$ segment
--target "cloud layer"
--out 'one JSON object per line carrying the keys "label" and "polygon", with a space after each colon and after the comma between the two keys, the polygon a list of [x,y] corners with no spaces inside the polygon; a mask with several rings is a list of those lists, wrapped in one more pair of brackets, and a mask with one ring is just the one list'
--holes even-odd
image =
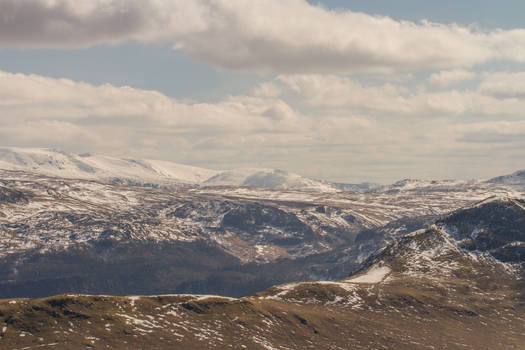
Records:
{"label": "cloud layer", "polygon": [[[344,181],[391,181],[408,175],[425,178],[492,176],[495,168],[513,170],[525,161],[525,72],[516,72],[525,62],[525,29],[488,31],[451,24],[399,21],[390,18],[343,10],[334,11],[308,4],[305,0],[87,0],[0,0],[0,48],[83,48],[101,44],[112,45],[134,42],[150,45],[171,45],[193,59],[225,69],[275,74],[258,76],[258,85],[243,94],[225,97],[214,103],[189,103],[169,97],[160,92],[113,85],[93,85],[84,82],[0,71],[0,138],[5,145],[56,147],[79,152],[88,151],[166,159],[189,164],[219,168],[246,166],[280,167],[313,177]],[[486,71],[497,67],[511,67],[515,71]]]}
{"label": "cloud layer", "polygon": [[94,0],[86,1],[64,0],[2,0],[0,4],[0,47],[34,47],[77,48],[100,44],[117,44],[132,41],[150,44],[172,44],[193,58],[220,67],[239,70],[285,73],[344,73],[360,71],[435,70],[468,67],[493,60],[525,62],[525,30],[495,30],[486,32],[456,25],[425,22],[415,23],[348,11],[332,11],[308,4],[305,0],[254,0],[250,1],[238,0]]}
{"label": "cloud layer", "polygon": [[522,116],[525,109],[525,99],[517,97],[524,96],[525,91],[523,81],[524,73],[487,73],[477,90],[443,90],[435,91],[421,88],[416,90],[389,83],[379,85],[365,86],[357,80],[351,78],[332,75],[293,75],[279,76],[277,80],[292,92],[300,96],[311,106],[317,106],[348,109],[365,113],[402,117],[412,116],[426,118],[440,116],[456,116],[467,114],[478,116],[498,117],[509,116]]}
{"label": "cloud layer", "polygon": [[525,100],[525,72],[514,73],[504,72],[498,72],[494,73],[485,74],[483,81],[479,88],[480,92],[489,95],[501,98],[510,98],[518,100]]}
{"label": "cloud layer", "polygon": [[476,77],[476,73],[470,71],[457,69],[459,70],[441,71],[437,73],[432,74],[429,79],[430,84],[439,87],[446,87],[467,81],[474,79]]}
{"label": "cloud layer", "polygon": [[[373,180],[382,182],[395,180],[409,173],[414,177],[441,178],[457,173],[463,176],[497,175],[489,172],[497,165],[514,170],[517,160],[525,161],[522,151],[525,145],[524,99],[490,95],[482,88],[486,80],[480,81],[480,89],[448,92],[421,91],[415,94],[402,85],[382,84],[369,86],[350,78],[320,75],[300,75],[282,76],[253,88],[253,94],[229,97],[216,103],[184,103],[158,92],[108,85],[97,86],[65,79],[57,79],[34,75],[14,74],[0,71],[0,138],[5,145],[47,147],[55,147],[78,152],[91,151],[109,154],[167,159],[184,163],[217,168],[228,168],[246,166],[279,167],[314,177],[343,181]],[[490,73],[483,75],[487,81],[495,78],[509,82],[512,94],[519,75]]]}

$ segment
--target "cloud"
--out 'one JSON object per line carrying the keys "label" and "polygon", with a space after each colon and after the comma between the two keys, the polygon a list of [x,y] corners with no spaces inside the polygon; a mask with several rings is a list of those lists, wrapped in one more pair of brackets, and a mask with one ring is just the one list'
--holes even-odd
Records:
{"label": "cloud", "polygon": [[262,83],[261,83],[257,86],[252,91],[255,96],[266,97],[277,97],[282,94],[282,90],[280,86],[272,82],[264,82]]}
{"label": "cloud", "polygon": [[[184,103],[158,92],[104,84],[98,86],[66,79],[57,79],[36,75],[14,74],[0,71],[0,139],[4,145],[60,148],[72,152],[98,152],[107,154],[154,158],[221,169],[245,166],[275,167],[293,171],[316,178],[327,178],[339,181],[391,181],[407,176],[433,178],[461,176],[482,176],[499,164],[507,164],[523,153],[523,101],[485,96],[479,100],[476,92],[449,92],[435,93],[413,92],[402,86],[390,85],[368,86],[356,80],[333,76],[282,76],[254,90],[266,93],[229,97],[216,103]],[[477,112],[476,108],[500,113],[499,103],[508,103],[507,109],[514,108],[515,116],[506,118],[496,114],[482,118],[458,118],[457,113],[464,111]],[[306,103],[316,103],[315,107],[301,111]],[[464,164],[469,164],[469,173],[465,173]],[[458,101],[451,102],[455,95]]]}
{"label": "cloud", "polygon": [[183,103],[158,92],[106,84],[98,86],[66,79],[57,79],[36,75],[14,74],[0,71],[0,138],[3,144],[58,147],[75,151],[90,150],[108,153],[131,151],[139,154],[160,157],[169,157],[168,149],[177,149],[178,160],[191,159],[192,147],[211,140],[236,139],[244,135],[263,135],[267,138],[291,132],[299,132],[305,128],[298,120],[301,116],[283,101],[275,98],[262,98],[254,96],[233,96],[214,104],[206,103]]}
{"label": "cloud", "polygon": [[147,1],[135,0],[88,0],[84,1],[64,0],[3,0],[0,4],[0,43],[7,47],[33,47],[78,48],[101,44],[116,44],[132,40],[147,43],[171,42],[175,37],[191,32],[206,30],[207,23],[203,22],[206,8],[200,1],[160,0]]}
{"label": "cloud", "polygon": [[[426,90],[410,89],[400,85],[386,84],[365,86],[360,81],[347,77],[332,75],[281,75],[276,79],[283,84],[285,88],[301,97],[308,104],[312,106],[346,109],[388,117],[397,116],[426,118],[439,116],[446,117],[470,114],[481,116],[522,116],[525,109],[525,100],[502,98],[487,95],[471,90],[447,90],[435,92]],[[514,79],[514,83],[519,84],[518,80]]]}
{"label": "cloud", "polygon": [[453,70],[451,71],[441,71],[437,73],[432,74],[429,79],[429,84],[439,87],[445,87],[466,81],[474,79],[477,75],[476,73],[465,70]]}
{"label": "cloud", "polygon": [[502,145],[506,147],[522,148],[525,146],[525,120],[519,120],[515,121],[490,121],[467,125],[461,125],[455,126],[461,135],[458,141],[468,143],[482,145],[490,145],[490,147],[494,147],[496,145]]}
{"label": "cloud", "polygon": [[171,126],[190,131],[207,127],[242,130],[251,130],[255,128],[274,129],[286,129],[289,122],[293,121],[296,115],[283,101],[277,99],[240,96],[229,98],[217,104],[198,103],[194,104],[185,104],[156,91],[141,90],[125,86],[119,87],[108,84],[98,86],[66,79],[56,79],[36,75],[14,74],[0,71],[0,111],[3,117],[35,120],[42,119],[64,120],[82,122],[86,120],[101,122],[151,123],[160,125]]}
{"label": "cloud", "polygon": [[219,67],[237,70],[284,73],[344,73],[360,71],[433,70],[467,67],[493,60],[525,62],[525,29],[482,31],[453,24],[441,24],[425,21],[417,23],[349,11],[332,11],[308,4],[305,0],[254,0],[250,1],[238,0],[95,0],[85,1],[63,0],[3,0],[0,4],[0,47],[13,47],[79,48],[100,44],[116,44],[133,41],[149,44],[172,44],[192,58]]}
{"label": "cloud", "polygon": [[478,89],[481,93],[501,98],[508,98],[525,99],[525,72],[512,73],[506,72],[495,72],[491,73],[486,73]]}

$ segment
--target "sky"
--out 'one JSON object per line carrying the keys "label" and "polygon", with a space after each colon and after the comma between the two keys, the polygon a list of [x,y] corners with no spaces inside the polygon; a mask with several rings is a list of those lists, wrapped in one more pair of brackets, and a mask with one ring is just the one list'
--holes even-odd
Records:
{"label": "sky", "polygon": [[525,24],[523,18],[525,3],[521,0],[494,1],[348,0],[192,0],[0,0],[0,139],[3,146],[55,148],[74,153],[90,152],[124,157],[159,159],[220,170],[241,167],[279,168],[314,178],[342,182],[391,182],[404,178],[443,179],[487,178],[525,168]]}

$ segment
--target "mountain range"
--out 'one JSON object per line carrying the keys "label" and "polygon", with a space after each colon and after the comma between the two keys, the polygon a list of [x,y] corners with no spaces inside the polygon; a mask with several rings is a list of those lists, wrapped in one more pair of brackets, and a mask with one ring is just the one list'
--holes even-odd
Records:
{"label": "mountain range", "polygon": [[388,186],[339,184],[313,180],[278,170],[262,169],[208,170],[159,161],[121,159],[91,155],[74,155],[52,150],[2,148],[0,154],[0,299],[0,341],[0,348],[40,348],[213,349],[382,349],[519,349],[525,342],[525,307],[523,262],[525,257],[525,194],[522,172],[485,181],[425,180],[404,179]]}
{"label": "mountain range", "polygon": [[281,190],[254,187],[208,186],[159,188],[56,177],[18,170],[0,170],[0,297],[42,297],[65,292],[114,295],[180,293],[218,294],[237,297],[260,291],[273,285],[292,281],[341,278],[355,269],[366,257],[398,236],[416,229],[456,209],[475,204],[488,198],[522,198],[524,193],[508,187],[487,183],[437,182],[428,186],[413,186],[413,181],[396,184],[387,190],[362,193],[342,191],[332,192]]}
{"label": "mountain range", "polygon": [[215,186],[254,187],[285,190],[294,190],[320,192],[332,192],[347,191],[360,192],[400,190],[428,187],[438,187],[462,184],[466,185],[478,182],[484,182],[510,186],[519,190],[525,189],[525,170],[509,175],[498,177],[484,181],[473,180],[469,181],[445,180],[428,181],[411,179],[402,180],[391,185],[381,185],[372,183],[352,184],[338,183],[307,178],[300,175],[277,169],[251,168],[241,168],[229,170],[214,170],[184,165],[160,160],[117,158],[103,155],[83,154],[79,155],[52,149],[0,147],[0,169],[32,172],[43,175],[74,179],[93,180],[106,183],[148,186]]}
{"label": "mountain range", "polygon": [[525,344],[524,241],[525,201],[510,199],[492,199],[453,212],[416,231],[402,235],[364,260],[354,274],[337,281],[319,281],[288,283],[242,298],[230,298],[206,295],[169,295],[117,297],[70,294],[40,299],[15,299],[0,301],[0,314],[4,321],[0,342],[7,348],[36,346],[60,349],[76,348],[185,349],[410,349],[519,349]]}
{"label": "mountain range", "polygon": [[44,175],[73,179],[93,180],[108,183],[150,186],[182,186],[187,185],[214,186],[248,186],[279,189],[295,189],[309,191],[320,191],[329,192],[337,191],[336,187],[324,182],[305,178],[299,175],[276,169],[244,168],[222,171],[189,166],[166,161],[142,159],[126,159],[107,156],[86,154],[78,155],[50,149],[0,148],[0,169],[28,171]]}

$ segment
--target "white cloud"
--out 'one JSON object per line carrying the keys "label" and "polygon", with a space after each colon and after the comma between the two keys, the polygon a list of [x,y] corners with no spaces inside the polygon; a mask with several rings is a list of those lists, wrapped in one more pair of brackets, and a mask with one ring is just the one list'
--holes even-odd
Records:
{"label": "white cloud", "polygon": [[215,104],[203,103],[187,104],[168,97],[162,93],[125,87],[118,87],[107,84],[98,86],[66,79],[57,79],[34,75],[14,74],[0,71],[0,138],[4,144],[59,147],[76,151],[89,150],[115,153],[127,151],[159,157],[170,157],[169,153],[176,149],[179,161],[193,162],[192,149],[203,142],[219,142],[230,139],[235,140],[244,135],[263,135],[267,138],[289,132],[299,132],[305,128],[298,120],[300,116],[281,99],[244,96],[233,96]]}
{"label": "white cloud", "polygon": [[18,118],[65,120],[81,122],[86,119],[101,121],[148,123],[177,127],[186,130],[202,129],[208,127],[228,129],[249,130],[256,128],[275,129],[283,130],[297,116],[283,101],[276,99],[237,96],[227,99],[217,104],[198,103],[194,104],[185,104],[158,92],[136,89],[129,87],[117,87],[107,84],[98,86],[66,79],[57,79],[34,75],[14,74],[0,71],[0,111],[4,117],[11,119]]}
{"label": "white cloud", "polygon": [[502,98],[510,98],[525,99],[525,72],[512,73],[506,72],[495,72],[493,73],[486,73],[479,87],[479,91],[484,94]]}
{"label": "white cloud", "polygon": [[525,109],[525,100],[511,99],[502,99],[491,96],[487,96],[476,91],[464,90],[448,90],[436,92],[413,90],[398,85],[388,84],[369,86],[365,86],[358,81],[350,78],[332,75],[282,75],[277,78],[289,90],[300,96],[310,105],[324,107],[350,109],[389,117],[394,116],[408,116],[426,118],[437,116],[451,117],[469,113],[474,115],[491,116],[522,116]]}
{"label": "white cloud", "polygon": [[[284,91],[278,98],[272,93],[250,96],[232,96],[217,103],[183,103],[158,92],[108,85],[97,86],[65,79],[56,79],[35,75],[13,74],[0,71],[0,139],[4,145],[62,148],[67,151],[80,152],[90,151],[120,155],[159,158],[190,164],[220,168],[247,166],[279,167],[314,177],[325,177],[341,181],[392,181],[402,177],[454,177],[456,172],[462,176],[484,176],[482,165],[491,162],[493,168],[523,154],[525,128],[521,117],[510,117],[506,120],[495,114],[489,119],[467,121],[457,117],[458,112],[484,110],[499,113],[502,105],[522,116],[523,101],[483,96],[481,100],[476,92],[443,92],[422,97],[424,92],[414,93],[404,87],[392,85],[368,86],[351,79],[332,76],[283,76],[271,82]],[[319,104],[305,113],[298,112],[306,101]],[[287,87],[303,95],[287,99]],[[468,163],[472,173],[465,174],[464,165]],[[437,110],[441,117],[434,118]]]}
{"label": "white cloud", "polygon": [[430,84],[436,86],[441,87],[445,87],[466,81],[474,79],[477,75],[476,73],[465,70],[453,70],[449,71],[441,71],[437,73],[432,74],[429,79]]}
{"label": "white cloud", "polygon": [[263,82],[257,86],[253,89],[253,93],[255,96],[266,97],[277,97],[282,94],[282,90],[280,86],[272,82]]}
{"label": "white cloud", "polygon": [[378,71],[467,68],[491,60],[525,61],[525,29],[484,32],[452,24],[441,24],[426,22],[417,23],[347,11],[332,11],[308,4],[305,0],[192,0],[89,0],[85,1],[67,0],[1,0],[0,5],[0,47],[63,47],[68,48],[85,47],[102,43],[115,44],[131,41],[146,43],[170,43],[195,59],[228,69],[285,73],[342,73],[360,71]]}
{"label": "white cloud", "polygon": [[404,91],[402,87],[397,86],[390,84],[386,84],[379,86],[363,86],[359,81],[344,77],[333,75],[280,75],[277,80],[283,83],[285,87],[303,98],[309,104],[315,106],[320,106],[335,107],[342,106],[386,111],[397,110],[403,113],[409,113],[415,108],[408,103],[402,95]]}

